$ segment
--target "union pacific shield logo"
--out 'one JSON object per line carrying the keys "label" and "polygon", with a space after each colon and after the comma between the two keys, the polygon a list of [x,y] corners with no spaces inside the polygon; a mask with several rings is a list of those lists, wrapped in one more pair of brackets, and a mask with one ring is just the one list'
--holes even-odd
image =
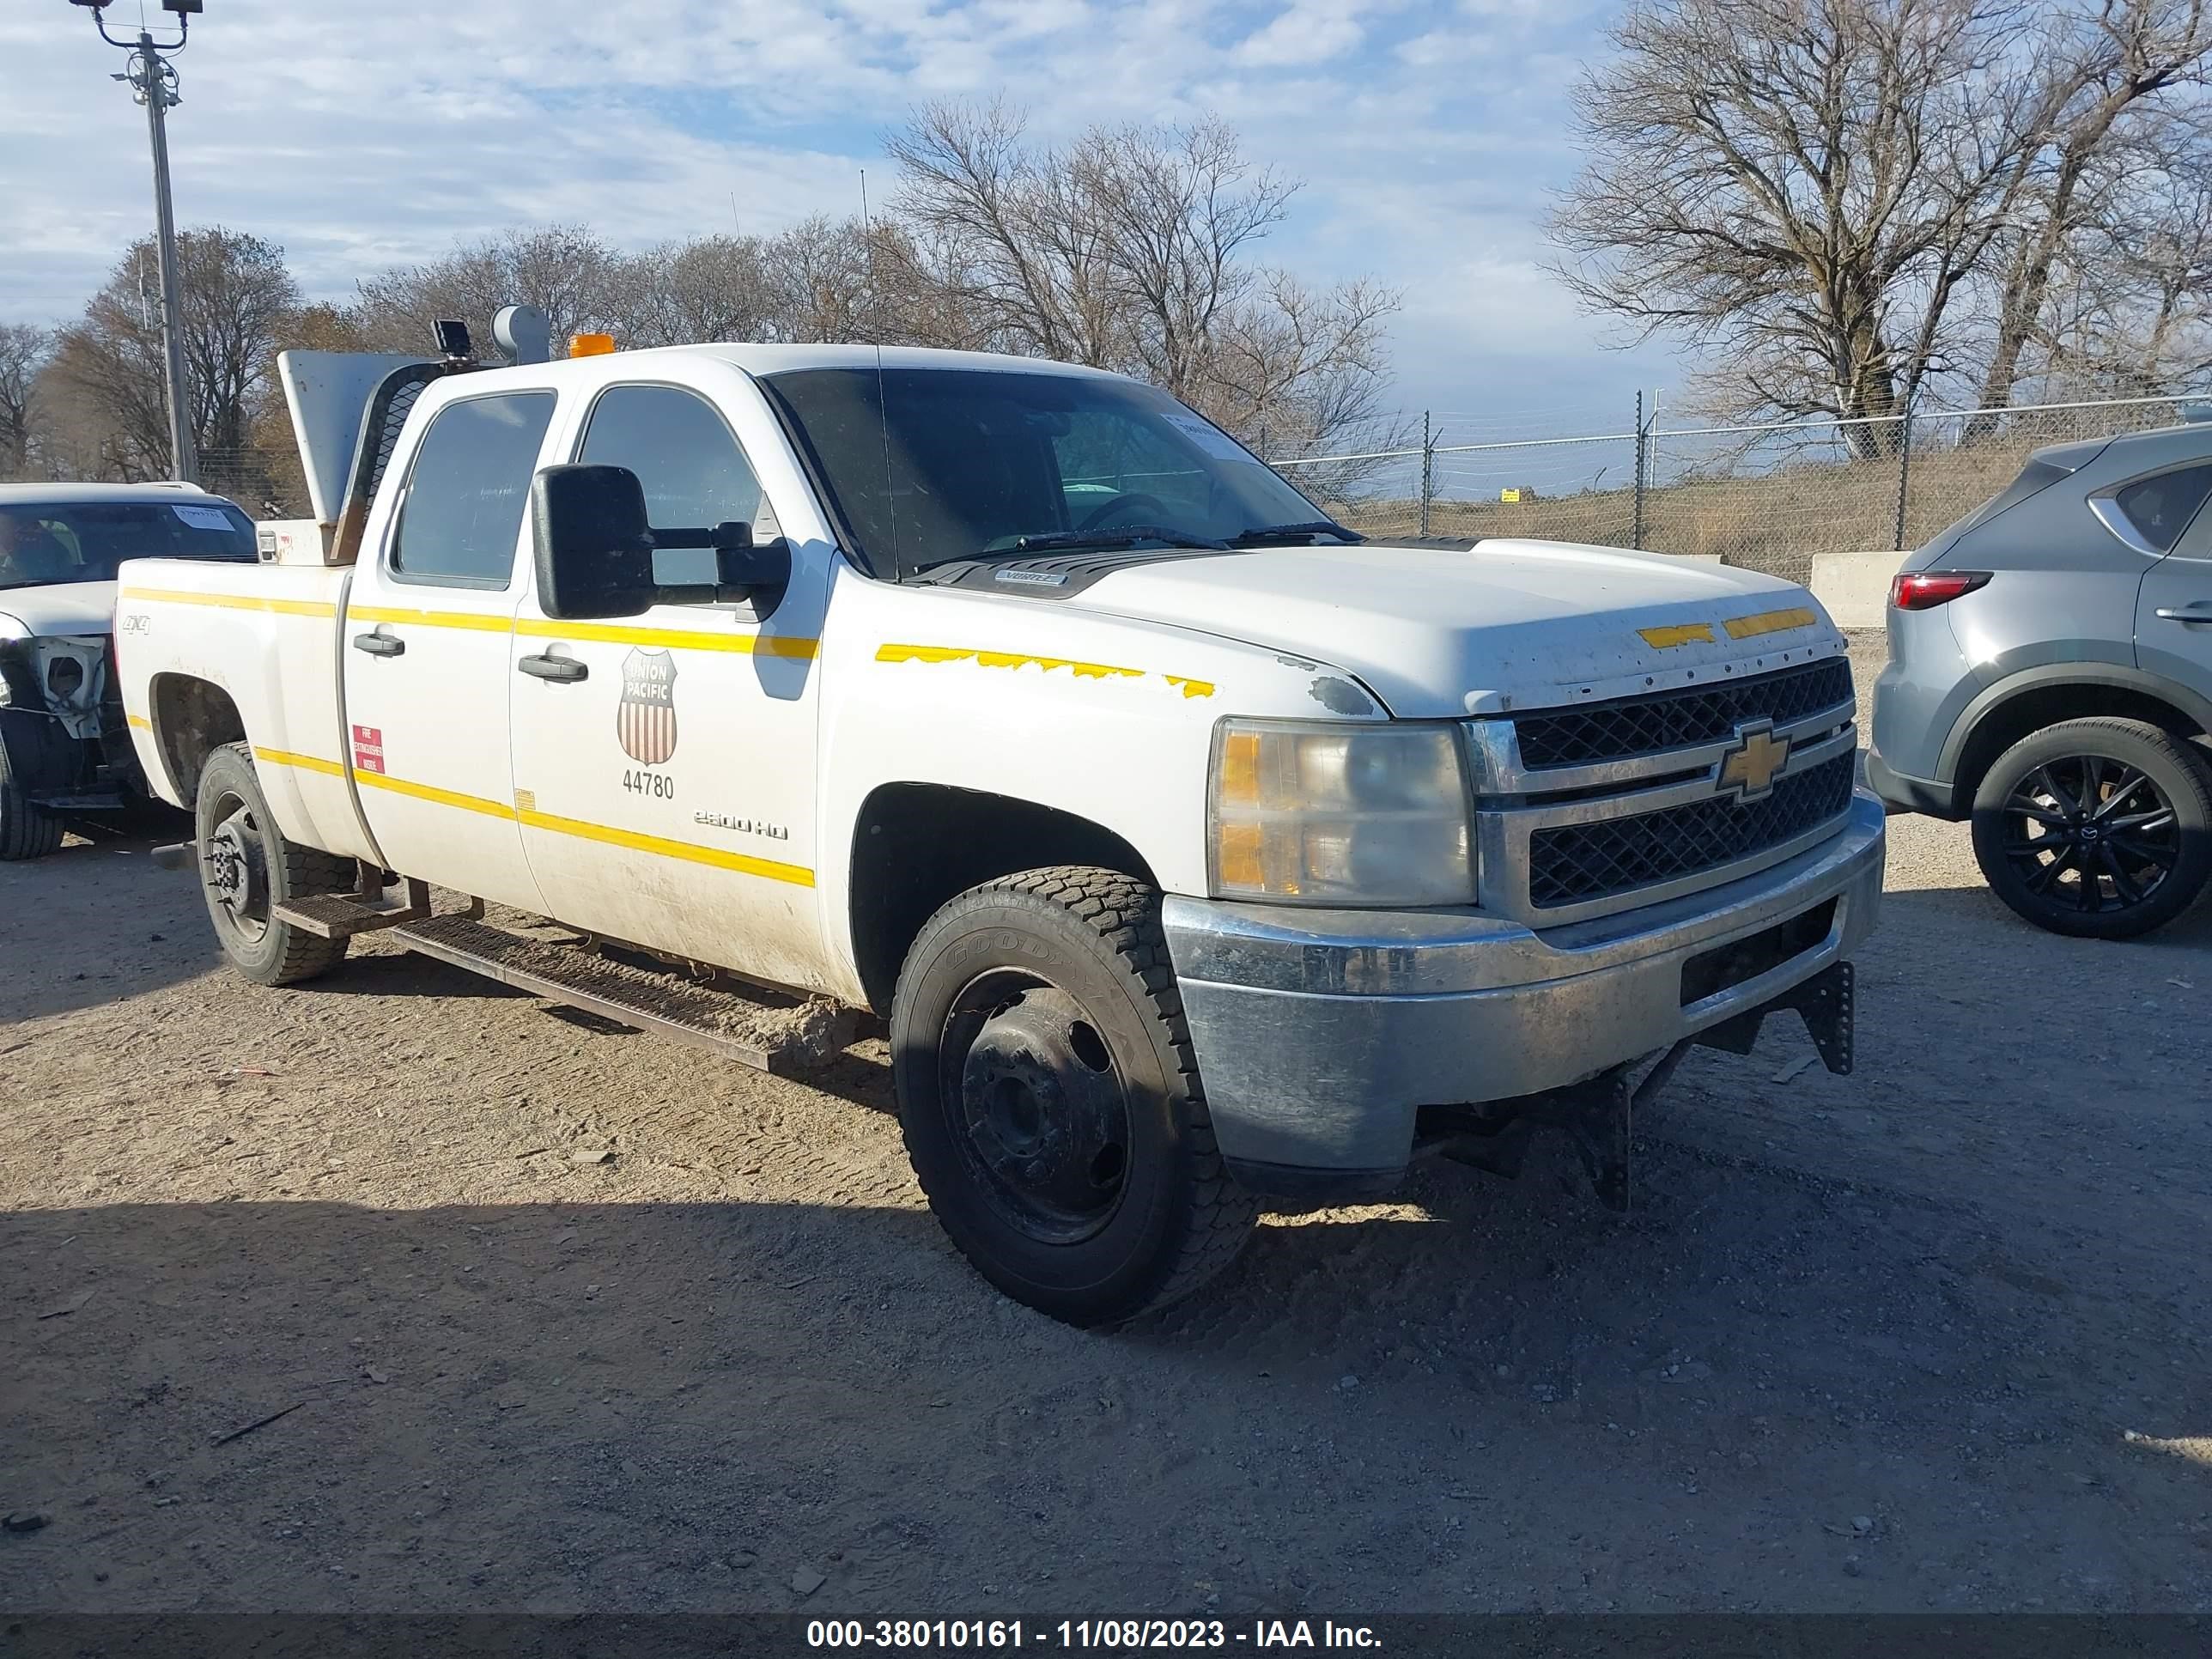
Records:
{"label": "union pacific shield logo", "polygon": [[641,765],[659,765],[670,760],[678,742],[678,726],[672,696],[678,672],[671,651],[633,648],[623,664],[623,694],[617,712],[617,733],[623,750]]}

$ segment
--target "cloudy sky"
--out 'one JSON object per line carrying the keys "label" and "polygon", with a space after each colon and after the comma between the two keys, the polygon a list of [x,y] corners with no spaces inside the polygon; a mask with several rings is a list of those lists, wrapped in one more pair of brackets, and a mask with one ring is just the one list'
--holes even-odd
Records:
{"label": "cloudy sky", "polygon": [[[1618,5],[1608,0],[209,0],[179,64],[184,99],[170,125],[179,220],[250,229],[281,242],[311,295],[343,300],[361,271],[436,254],[459,237],[550,219],[581,222],[629,246],[725,228],[769,231],[811,212],[854,210],[861,167],[882,191],[881,132],[918,100],[1007,93],[1048,136],[1101,119],[1170,119],[1209,109],[1236,123],[1255,156],[1308,181],[1269,256],[1316,278],[1370,273],[1403,289],[1406,305],[1393,330],[1400,401],[1472,416],[1529,416],[1568,430],[1625,410],[1634,388],[1677,378],[1665,352],[1607,349],[1607,326],[1581,315],[1540,268],[1547,191],[1574,171],[1565,89]],[[124,63],[67,0],[6,0],[0,45],[0,320],[53,320],[72,313],[151,214],[143,114],[108,76]],[[110,28],[135,32],[141,0],[113,0]]]}

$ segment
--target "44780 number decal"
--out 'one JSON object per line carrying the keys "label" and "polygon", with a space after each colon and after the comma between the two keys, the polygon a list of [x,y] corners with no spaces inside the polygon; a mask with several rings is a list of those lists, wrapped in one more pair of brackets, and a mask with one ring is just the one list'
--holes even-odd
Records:
{"label": "44780 number decal", "polygon": [[641,769],[633,769],[623,772],[623,787],[628,791],[655,799],[672,799],[676,792],[672,776]]}

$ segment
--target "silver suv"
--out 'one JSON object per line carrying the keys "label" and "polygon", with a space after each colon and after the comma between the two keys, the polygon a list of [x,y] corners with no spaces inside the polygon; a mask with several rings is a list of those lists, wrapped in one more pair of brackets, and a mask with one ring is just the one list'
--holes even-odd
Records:
{"label": "silver suv", "polygon": [[1893,582],[1887,616],[1891,661],[1875,685],[1868,781],[1892,808],[1972,821],[1976,859],[1995,893],[2021,916],[2054,933],[2108,939],[2137,936],[2172,920],[2198,897],[2212,869],[2212,425],[2190,425],[2039,450],[2008,488],[1909,557]]}

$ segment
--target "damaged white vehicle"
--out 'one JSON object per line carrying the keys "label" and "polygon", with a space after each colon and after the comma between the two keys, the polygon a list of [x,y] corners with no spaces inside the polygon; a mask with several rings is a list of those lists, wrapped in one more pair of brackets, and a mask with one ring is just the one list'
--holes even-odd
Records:
{"label": "damaged white vehicle", "polygon": [[60,847],[67,818],[121,811],[148,797],[112,672],[116,567],[126,558],[156,557],[252,562],[256,556],[252,526],[238,507],[190,484],[0,484],[0,860],[41,857]]}

